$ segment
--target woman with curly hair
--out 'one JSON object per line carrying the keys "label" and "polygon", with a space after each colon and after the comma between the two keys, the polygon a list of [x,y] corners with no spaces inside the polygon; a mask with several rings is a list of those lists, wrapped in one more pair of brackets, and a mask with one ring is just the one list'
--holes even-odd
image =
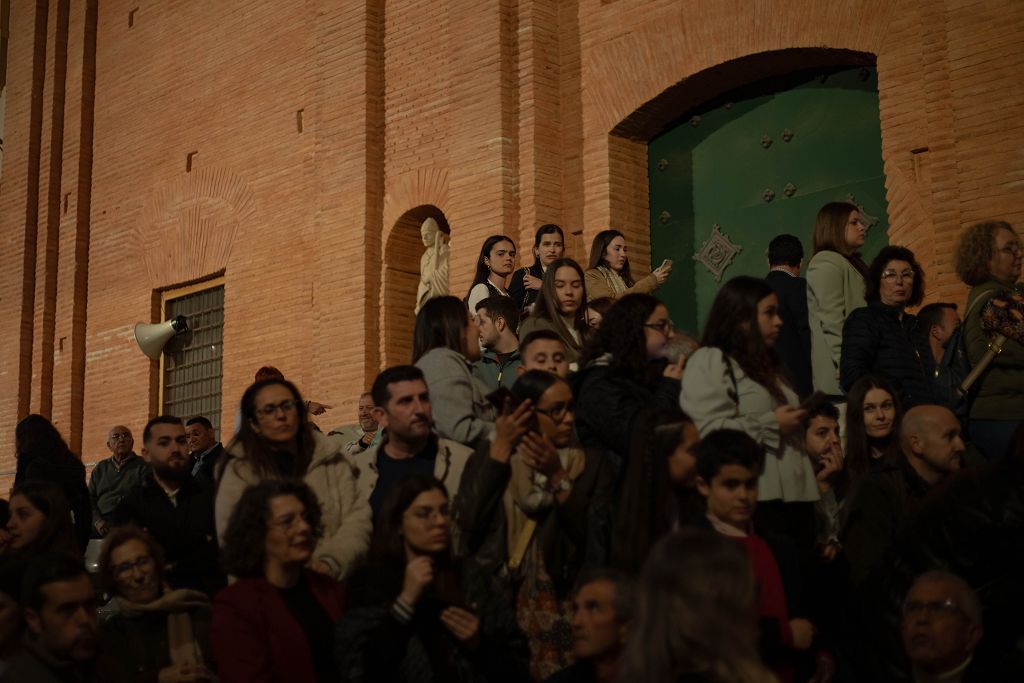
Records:
{"label": "woman with curly hair", "polygon": [[851,312],[843,327],[842,353],[840,367],[840,383],[844,391],[849,391],[857,380],[868,374],[883,376],[890,380],[906,407],[939,403],[929,374],[930,366],[925,360],[932,353],[917,329],[917,317],[906,312],[906,307],[917,306],[923,300],[925,286],[923,270],[910,250],[899,246],[886,246],[870,265],[866,291],[867,306]]}
{"label": "woman with curly hair", "polygon": [[601,326],[587,341],[580,362],[580,370],[573,383],[579,409],[576,424],[577,433],[583,446],[601,447],[615,454],[622,463],[628,455],[634,419],[641,410],[656,407],[669,408],[677,402],[685,357],[676,363],[667,363],[670,342],[674,336],[674,328],[666,307],[656,298],[647,294],[631,294],[624,297],[609,309]]}
{"label": "woman with curly hair", "polygon": [[1001,334],[1007,339],[1001,350],[972,389],[974,397],[970,409],[969,435],[976,446],[989,458],[1005,456],[1012,435],[1024,417],[1024,289],[1018,281],[1021,275],[1022,257],[1021,241],[1013,226],[1004,221],[989,221],[974,225],[963,234],[956,255],[956,271],[961,280],[970,287],[963,323],[964,337],[968,356],[972,364],[977,364],[985,354],[990,343]]}
{"label": "woman with curly hair", "polygon": [[336,648],[340,676],[333,679],[349,683],[444,681],[455,683],[490,683],[527,681],[529,656],[526,642],[503,595],[486,577],[464,570],[464,562],[452,554],[453,523],[448,494],[443,484],[431,475],[415,474],[404,477],[386,498],[376,524],[368,563],[348,580],[348,606],[336,629]]}
{"label": "woman with curly hair", "polygon": [[672,264],[667,260],[645,277],[636,282],[632,275],[629,261],[627,257],[627,247],[623,234],[617,230],[603,230],[596,235],[591,246],[589,266],[586,272],[586,289],[592,298],[609,297],[613,299],[619,299],[628,294],[637,293],[651,293],[666,281],[672,270]]}
{"label": "woman with curly hair", "polygon": [[15,440],[17,463],[14,485],[18,486],[31,481],[47,481],[56,484],[61,490],[73,514],[74,521],[75,541],[80,549],[85,549],[92,532],[92,509],[86,481],[85,469],[79,457],[72,452],[57,429],[49,420],[39,414],[31,414],[20,421],[15,428]]}
{"label": "woman with curly hair", "polygon": [[539,298],[534,306],[533,313],[520,324],[519,337],[523,339],[532,332],[541,329],[549,329],[557,333],[565,346],[566,356],[572,370],[575,370],[582,347],[585,335],[589,330],[586,319],[587,302],[583,270],[574,260],[566,258],[552,262],[545,276]]}
{"label": "woman with curly hair", "polygon": [[343,577],[367,551],[371,528],[371,513],[367,499],[358,493],[351,465],[345,456],[343,444],[316,431],[309,420],[306,406],[296,386],[287,380],[270,378],[253,384],[244,393],[240,405],[242,420],[240,429],[218,460],[217,488],[215,496],[215,523],[222,545],[234,510],[246,488],[266,480],[301,479],[323,500],[324,531],[313,551],[312,568],[337,579]]}
{"label": "woman with curly hair", "polygon": [[865,279],[869,271],[859,252],[865,241],[866,229],[857,206],[847,202],[830,202],[822,207],[817,215],[813,232],[813,254],[808,264],[806,279],[807,285],[808,322],[811,330],[811,357],[813,384],[815,388],[833,397],[840,397],[839,376],[840,356],[843,326],[846,318],[852,311],[865,305]]}
{"label": "woman with curly hair", "polygon": [[703,530],[687,530],[671,534],[657,543],[643,569],[638,587],[636,612],[629,626],[629,638],[621,663],[619,680],[652,683],[771,683],[777,680],[761,661],[758,651],[758,629],[755,580],[743,547],[733,539]]}
{"label": "woman with curly hair", "polygon": [[339,679],[333,648],[333,629],[343,609],[342,589],[335,580],[307,568],[324,531],[319,500],[310,487],[296,480],[267,480],[247,489],[232,512],[222,547],[222,568],[239,579],[216,596],[213,611],[212,636],[220,680],[224,683],[258,681],[295,681],[323,683]]}
{"label": "woman with curly hair", "polygon": [[745,433],[766,449],[765,463],[759,478],[755,526],[764,536],[773,534],[791,539],[806,561],[810,562],[816,554],[815,503],[821,498],[812,461],[800,442],[800,425],[806,412],[799,407],[799,399],[786,376],[775,343],[782,325],[778,312],[778,297],[767,282],[759,278],[740,276],[727,282],[719,291],[709,312],[701,345],[687,362],[680,400],[681,406],[694,420],[703,437],[715,430],[734,429]]}
{"label": "woman with curly hair", "polygon": [[206,664],[212,664],[212,649],[209,638],[211,602],[205,593],[190,589],[171,590],[164,582],[165,562],[162,548],[149,534],[134,526],[114,528],[104,541],[99,560],[101,586],[114,598],[102,610],[107,615],[100,624],[100,647],[93,679],[107,683],[173,680],[210,680],[213,676]]}

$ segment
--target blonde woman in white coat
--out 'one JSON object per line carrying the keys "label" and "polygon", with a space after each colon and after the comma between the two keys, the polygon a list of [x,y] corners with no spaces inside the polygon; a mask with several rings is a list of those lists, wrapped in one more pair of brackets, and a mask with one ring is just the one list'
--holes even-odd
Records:
{"label": "blonde woman in white coat", "polygon": [[242,426],[218,463],[215,518],[218,535],[222,541],[232,511],[247,487],[268,479],[301,479],[313,490],[321,503],[324,532],[312,555],[311,569],[340,579],[347,575],[367,551],[371,529],[370,509],[366,499],[358,494],[351,464],[346,458],[342,441],[316,431],[309,422],[305,405],[296,387],[284,379],[268,379],[253,384],[246,390],[241,402]]}
{"label": "blonde woman in white coat", "polygon": [[769,533],[790,537],[802,553],[813,559],[815,550],[814,504],[820,497],[813,465],[800,445],[800,423],[806,411],[798,407],[799,399],[784,376],[780,357],[774,348],[782,322],[778,315],[778,300],[770,285],[762,279],[743,276],[728,281],[719,291],[710,310],[701,345],[687,362],[682,381],[681,406],[693,419],[702,437],[717,429],[735,429],[745,432],[765,448],[765,467],[759,478],[755,526],[761,534]]}
{"label": "blonde woman in white coat", "polygon": [[865,306],[865,278],[868,268],[858,252],[865,242],[865,228],[856,205],[845,202],[831,202],[822,207],[817,215],[813,235],[813,255],[809,263],[806,276],[807,286],[808,321],[811,333],[811,357],[813,385],[815,389],[834,397],[842,396],[838,378],[843,326],[847,317],[853,310]]}

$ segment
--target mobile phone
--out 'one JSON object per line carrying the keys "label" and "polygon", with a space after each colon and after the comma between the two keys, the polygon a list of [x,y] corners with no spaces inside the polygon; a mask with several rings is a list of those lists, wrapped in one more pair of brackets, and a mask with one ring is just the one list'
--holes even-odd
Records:
{"label": "mobile phone", "polygon": [[660,267],[660,269],[664,269],[669,268],[673,265],[673,263],[672,259],[664,259]]}

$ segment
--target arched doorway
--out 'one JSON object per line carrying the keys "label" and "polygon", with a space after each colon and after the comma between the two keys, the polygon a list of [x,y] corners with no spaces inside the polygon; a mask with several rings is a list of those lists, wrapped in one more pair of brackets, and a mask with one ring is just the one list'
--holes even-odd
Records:
{"label": "arched doorway", "polygon": [[737,275],[763,276],[767,272],[766,247],[774,235],[788,233],[801,237],[809,261],[814,220],[818,209],[828,201],[851,200],[860,206],[870,225],[863,254],[869,261],[887,241],[888,220],[882,157],[876,69],[872,66],[846,63],[769,77],[717,95],[685,111],[675,124],[648,142],[648,164],[652,265],[671,257],[676,266],[669,286],[658,291],[680,328],[699,332],[720,284]]}
{"label": "arched doorway", "polygon": [[416,294],[420,277],[420,260],[424,250],[420,232],[421,224],[428,218],[434,218],[443,232],[450,235],[450,227],[442,211],[434,205],[421,205],[407,211],[398,219],[389,234],[383,254],[381,329],[384,333],[380,341],[382,368],[409,363],[412,349],[412,339],[415,321]]}

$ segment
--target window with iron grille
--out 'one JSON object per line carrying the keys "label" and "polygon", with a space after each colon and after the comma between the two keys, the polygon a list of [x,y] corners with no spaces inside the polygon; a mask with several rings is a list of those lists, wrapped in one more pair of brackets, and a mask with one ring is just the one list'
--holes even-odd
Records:
{"label": "window with iron grille", "polygon": [[184,420],[200,415],[209,418],[220,438],[221,392],[222,385],[224,286],[220,285],[198,290],[189,287],[186,295],[183,290],[166,292],[164,296],[163,319],[167,320],[179,315],[185,316],[190,331],[181,344],[163,356],[161,401],[163,414],[179,416]]}

